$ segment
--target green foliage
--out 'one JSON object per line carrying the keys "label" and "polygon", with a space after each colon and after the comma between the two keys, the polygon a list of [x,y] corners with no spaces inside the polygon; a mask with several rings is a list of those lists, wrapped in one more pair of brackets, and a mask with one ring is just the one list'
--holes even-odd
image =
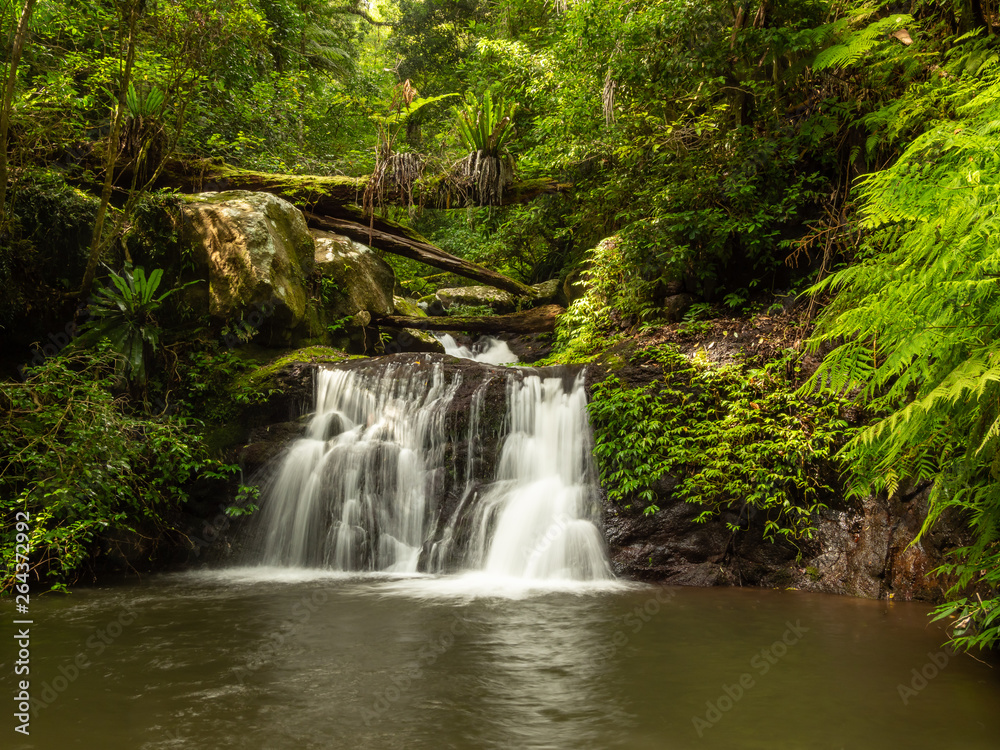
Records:
{"label": "green foliage", "polygon": [[231,350],[213,346],[203,346],[188,351],[176,361],[173,382],[156,382],[157,389],[172,399],[167,406],[181,414],[194,415],[210,425],[227,425],[238,417],[243,407],[266,400],[274,391],[265,387],[255,387],[244,380],[244,376],[254,369],[253,365],[236,356]]}
{"label": "green foliage", "polygon": [[476,317],[491,316],[495,314],[492,308],[488,305],[451,305],[447,311],[447,315],[451,317]]}
{"label": "green foliage", "polygon": [[152,419],[132,414],[123,398],[116,396],[116,356],[104,346],[96,352],[49,358],[22,383],[0,382],[0,497],[0,514],[4,520],[0,548],[5,576],[0,586],[5,591],[13,581],[16,537],[14,519],[18,512],[30,514],[31,571],[48,585],[72,583],[81,576],[108,545],[125,544],[123,530],[147,537],[171,529],[176,508],[187,500],[186,485],[198,477],[222,479],[237,469],[210,459],[201,440],[192,433],[192,421],[178,416]]}
{"label": "green foliage", "polygon": [[120,276],[112,270],[109,277],[114,286],[100,286],[87,307],[91,318],[81,328],[81,333],[74,343],[83,347],[92,346],[107,338],[115,352],[122,355],[126,372],[136,383],[144,384],[147,378],[147,364],[160,345],[160,329],[155,316],[163,301],[182,287],[174,287],[155,297],[163,274],[162,268],[153,270],[147,278],[142,267],[133,270],[128,263]]}
{"label": "green foliage", "polygon": [[831,276],[813,291],[837,294],[822,316],[813,345],[839,343],[807,386],[811,390],[850,394],[871,405],[883,417],[852,440],[842,452],[852,469],[855,492],[896,491],[904,482],[933,481],[926,531],[949,508],[968,519],[974,543],[953,553],[954,561],[942,569],[957,576],[953,602],[941,612],[969,619],[976,625],[953,635],[962,646],[992,645],[1000,640],[996,597],[981,603],[966,596],[965,587],[974,583],[994,591],[1000,583],[1000,371],[996,358],[1000,321],[1000,243],[999,239],[1000,160],[995,147],[1000,113],[1000,67],[993,63],[978,81],[978,96],[956,108],[958,119],[941,122],[913,141],[894,165],[870,176],[864,183],[865,224],[871,235],[862,261]]}
{"label": "green foliage", "polygon": [[[818,70],[855,65],[877,45],[891,43],[890,34],[913,24],[914,20],[912,16],[905,14],[892,14],[868,24],[861,28],[843,35],[838,41],[818,54],[813,62],[813,69]],[[831,25],[832,33],[843,32],[856,20],[869,18],[874,11],[872,7],[863,7]]]}
{"label": "green foliage", "polygon": [[629,244],[617,236],[601,241],[588,257],[589,267],[580,274],[586,281],[586,293],[572,303],[565,314],[560,317],[557,322],[553,362],[587,361],[615,343],[621,335],[621,330],[642,319],[650,318],[656,312],[648,307],[646,287],[635,266],[628,258]]}
{"label": "green foliage", "polygon": [[11,225],[0,231],[0,286],[5,292],[0,298],[0,326],[9,326],[13,321],[37,315],[37,306],[54,306],[59,296],[76,287],[83,272],[98,202],[78,189],[68,186],[62,176],[48,170],[28,170],[22,174],[10,208]]}
{"label": "green foliage", "polygon": [[513,118],[517,108],[515,102],[508,102],[501,98],[494,102],[491,92],[487,90],[480,101],[467,101],[464,106],[453,109],[459,134],[467,148],[473,151],[479,151],[494,157],[501,156],[507,153],[507,148],[516,131],[513,125]]}
{"label": "green foliage", "polygon": [[764,538],[797,540],[812,537],[817,513],[831,490],[826,478],[837,467],[831,456],[850,431],[838,414],[842,401],[832,399],[821,403],[795,395],[784,373],[789,361],[777,361],[764,368],[716,367],[688,358],[669,345],[644,353],[653,357],[659,372],[650,385],[631,387],[613,374],[595,386],[589,409],[595,434],[595,455],[599,462],[603,484],[611,500],[618,503],[641,502],[647,514],[658,511],[656,483],[667,480],[672,498],[704,506],[696,520],[701,523],[722,514],[733,533],[743,527],[741,520],[761,513]]}
{"label": "green foliage", "polygon": [[134,83],[130,82],[126,97],[126,105],[130,115],[135,118],[146,117],[150,117],[159,113],[165,102],[165,96],[163,92],[155,86],[151,87],[144,99],[139,95],[135,88]]}

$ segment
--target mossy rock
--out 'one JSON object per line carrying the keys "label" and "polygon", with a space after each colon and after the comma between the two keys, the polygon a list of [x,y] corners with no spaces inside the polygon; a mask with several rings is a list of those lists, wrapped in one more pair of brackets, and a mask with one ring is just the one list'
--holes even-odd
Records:
{"label": "mossy rock", "polygon": [[377,316],[392,314],[394,307],[395,275],[391,267],[372,249],[348,238],[328,232],[312,230],[315,243],[315,266],[322,279],[321,283],[325,291],[323,304],[328,318],[331,322],[362,313]]}
{"label": "mossy rock", "polygon": [[[421,308],[416,300],[409,298],[397,296],[393,298],[396,315],[411,317],[427,317],[427,313]],[[434,300],[433,294],[429,299]]]}
{"label": "mossy rock", "polygon": [[517,308],[517,301],[511,293],[489,286],[470,286],[439,289],[435,296],[447,309],[453,306],[474,307],[487,307],[497,314],[504,314],[514,312]]}
{"label": "mossy rock", "polygon": [[181,208],[181,240],[192,252],[200,279],[204,282],[200,289],[186,296],[197,308],[202,307],[219,324],[236,325],[249,320],[260,342],[271,345],[287,345],[295,342],[300,334],[308,335],[307,326],[309,299],[307,280],[314,267],[315,244],[301,213],[295,206],[272,194],[247,191],[231,191],[220,193],[204,193],[184,198]]}
{"label": "mossy rock", "polygon": [[244,374],[234,382],[233,388],[235,392],[250,390],[271,390],[280,387],[277,377],[282,371],[296,363],[321,364],[332,364],[358,358],[341,350],[326,346],[312,346],[293,351]]}

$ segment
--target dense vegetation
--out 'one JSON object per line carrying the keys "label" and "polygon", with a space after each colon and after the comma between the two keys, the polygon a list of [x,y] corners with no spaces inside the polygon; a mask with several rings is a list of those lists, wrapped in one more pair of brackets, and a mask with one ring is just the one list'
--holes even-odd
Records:
{"label": "dense vegetation", "polygon": [[[852,438],[839,455],[855,494],[931,482],[929,526],[948,507],[965,511],[974,541],[952,558],[959,584],[944,612],[959,615],[956,636],[964,645],[993,645],[1000,637],[1000,490],[1000,418],[994,350],[998,327],[996,209],[1000,167],[994,146],[1000,121],[1000,15],[979,0],[687,2],[675,0],[391,0],[362,4],[299,0],[146,1],[0,0],[0,33],[6,46],[0,141],[0,324],[13,334],[37,310],[73,311],[94,277],[129,279],[133,240],[157,175],[171,154],[222,157],[243,168],[295,173],[372,175],[366,206],[412,226],[441,247],[526,282],[583,278],[585,288],[558,325],[555,361],[590,361],[637,329],[666,324],[668,301],[683,292],[696,302],[686,324],[720,313],[749,315],[812,286],[813,300],[799,307],[805,333],[820,310],[812,347],[834,350],[804,388],[758,364],[716,372],[666,350],[647,353],[663,376],[655,387],[640,390],[610,378],[595,395],[599,455],[612,499],[651,501],[648,488],[668,470],[685,473],[681,495],[715,513],[738,495],[756,498],[779,536],[807,534],[825,484],[800,467],[832,450],[845,435],[832,397],[862,404],[879,420]],[[0,434],[10,458],[0,474],[4,519],[29,503],[48,519],[38,532],[69,541],[64,559],[44,558],[70,580],[98,524],[139,516],[162,520],[157,509],[182,499],[188,478],[214,469],[192,423],[155,420],[153,403],[183,382],[224,382],[237,367],[202,341],[196,323],[178,315],[167,333],[143,306],[168,291],[167,285],[123,312],[118,349],[128,360],[47,357],[24,384],[4,384]],[[118,501],[72,492],[45,455],[65,429],[143,435],[106,474],[145,462],[151,473]],[[442,173],[462,174],[484,205],[380,207],[378,186],[393,178],[413,193]],[[501,206],[510,179],[555,176],[573,188],[523,205]],[[412,262],[394,262],[405,287],[423,292],[435,285],[434,273]],[[112,185],[110,164],[130,163],[130,185]],[[721,482],[718,467],[733,460],[754,467]],[[150,454],[168,432],[189,449]],[[650,435],[640,451],[616,438],[638,430]],[[676,413],[686,399],[706,406],[703,417]],[[147,368],[165,349],[170,346],[172,368]],[[109,321],[118,301],[106,298]]]}

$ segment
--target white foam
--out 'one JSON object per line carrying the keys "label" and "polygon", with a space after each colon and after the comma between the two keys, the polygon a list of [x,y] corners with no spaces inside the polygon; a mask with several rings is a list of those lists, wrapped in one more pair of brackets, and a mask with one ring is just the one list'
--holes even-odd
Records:
{"label": "white foam", "polygon": [[444,347],[446,354],[487,364],[498,365],[510,365],[518,363],[518,357],[511,350],[506,342],[490,336],[481,337],[470,347],[458,345],[453,336],[445,333],[435,335]]}

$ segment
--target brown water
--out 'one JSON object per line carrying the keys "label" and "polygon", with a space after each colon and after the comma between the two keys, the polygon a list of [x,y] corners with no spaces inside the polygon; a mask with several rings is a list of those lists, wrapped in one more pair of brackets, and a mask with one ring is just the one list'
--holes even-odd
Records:
{"label": "brown water", "polygon": [[390,579],[237,572],[160,577],[140,585],[89,590],[32,600],[32,696],[49,704],[34,714],[28,740],[15,733],[9,710],[0,747],[57,749],[370,748],[706,748],[854,749],[859,748],[997,748],[1000,744],[1000,671],[968,657],[941,654],[942,632],[927,622],[927,606],[775,591],[605,586],[503,594],[488,581]]}

